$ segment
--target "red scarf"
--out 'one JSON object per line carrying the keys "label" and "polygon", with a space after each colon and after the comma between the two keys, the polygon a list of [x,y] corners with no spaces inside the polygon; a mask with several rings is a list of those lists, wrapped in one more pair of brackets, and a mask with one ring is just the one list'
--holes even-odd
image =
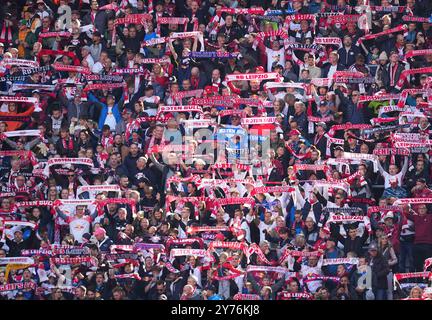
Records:
{"label": "red scarf", "polygon": [[[6,26],[6,22],[4,22],[3,25],[2,30],[0,36],[0,42],[5,43],[7,42],[7,40],[11,43],[12,43],[12,30],[11,26],[7,27]],[[7,30],[7,39],[6,37],[6,28]]]}
{"label": "red scarf", "polygon": [[73,141],[70,137],[68,142],[66,142],[66,139],[62,139],[63,148],[66,150],[73,150],[74,146],[73,145]]}

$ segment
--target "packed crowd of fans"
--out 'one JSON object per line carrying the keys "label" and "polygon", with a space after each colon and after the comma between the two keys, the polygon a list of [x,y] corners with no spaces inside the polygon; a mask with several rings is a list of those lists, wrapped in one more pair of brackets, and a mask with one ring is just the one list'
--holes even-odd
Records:
{"label": "packed crowd of fans", "polygon": [[428,0],[294,0],[290,1],[222,0],[19,0],[1,1],[0,20],[0,298],[35,300],[136,300],[361,300],[432,299],[432,213],[430,119],[432,115],[432,3]]}

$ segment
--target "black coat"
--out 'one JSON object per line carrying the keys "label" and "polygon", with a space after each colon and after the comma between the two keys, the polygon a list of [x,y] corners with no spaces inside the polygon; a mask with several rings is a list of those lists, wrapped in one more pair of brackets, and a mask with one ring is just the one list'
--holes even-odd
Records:
{"label": "black coat", "polygon": [[[61,138],[57,141],[55,146],[57,151],[60,156],[73,157],[77,157],[78,153],[79,147],[78,143],[71,138],[73,137],[70,137],[67,141],[66,140],[64,145],[63,143],[63,139],[61,139]],[[70,146],[70,140],[72,140],[72,144]]]}
{"label": "black coat", "polygon": [[[383,78],[383,85],[387,88],[385,89],[389,90],[393,87],[390,82],[390,63],[384,67],[384,68],[382,76]],[[401,63],[398,63],[398,64],[394,78],[394,84],[396,85],[398,80],[399,80],[401,73],[405,70],[405,66]]]}
{"label": "black coat", "polygon": [[11,240],[6,237],[5,236],[5,241],[8,247],[9,247],[9,251],[7,255],[9,257],[20,257],[21,255],[21,250],[28,249],[34,249],[38,247],[37,243],[37,239],[33,230],[28,238],[18,243],[14,240]]}
{"label": "black coat", "polygon": [[[333,237],[337,238],[339,242],[343,244],[344,248],[344,252],[345,256],[346,256],[348,252],[355,252],[358,256],[362,256],[363,254],[363,248],[362,248],[369,236],[369,233],[365,229],[362,236],[358,236],[353,239],[349,237],[344,237],[339,234],[339,225],[335,224],[332,224],[331,228],[331,232],[333,236]],[[348,233],[348,229],[347,229],[344,224],[344,228],[346,232],[347,233]]]}
{"label": "black coat", "polygon": [[[94,22],[95,28],[102,34],[104,34],[107,28],[107,24],[109,16],[107,15],[105,11],[97,11]],[[84,25],[94,24],[93,23],[91,17],[91,13],[88,13],[87,15],[83,17],[83,21]]]}
{"label": "black coat", "polygon": [[320,152],[321,154],[321,158],[324,159],[326,158],[327,142],[327,138],[325,135],[323,136],[318,140],[317,141],[316,145],[315,142],[315,138],[317,135],[316,133],[314,136],[314,139],[311,140],[312,142],[315,146]]}
{"label": "black coat", "polygon": [[388,287],[387,276],[390,271],[390,269],[387,260],[380,254],[379,254],[374,258],[370,258],[370,264],[372,271],[372,288],[375,289],[387,289]]}
{"label": "black coat", "polygon": [[[321,77],[323,78],[327,78],[331,67],[332,66],[331,63],[325,63],[321,69]],[[342,65],[338,63],[337,66],[337,71],[345,70],[344,69]]]}

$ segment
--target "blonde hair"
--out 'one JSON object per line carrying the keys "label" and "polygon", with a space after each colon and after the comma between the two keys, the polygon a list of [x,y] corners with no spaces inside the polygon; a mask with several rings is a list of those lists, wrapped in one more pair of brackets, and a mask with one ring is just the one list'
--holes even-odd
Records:
{"label": "blonde hair", "polygon": [[418,286],[413,287],[410,291],[410,293],[409,297],[412,298],[413,298],[413,295],[415,291],[420,291],[420,296],[423,292],[423,290]]}

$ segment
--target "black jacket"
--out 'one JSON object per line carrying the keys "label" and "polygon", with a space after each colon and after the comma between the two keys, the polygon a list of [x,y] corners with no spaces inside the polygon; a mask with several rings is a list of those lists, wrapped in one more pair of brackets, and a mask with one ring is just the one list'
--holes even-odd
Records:
{"label": "black jacket", "polygon": [[[94,24],[97,30],[102,34],[106,32],[105,31],[107,27],[108,18],[109,18],[105,11],[101,10],[103,11],[97,11],[94,21]],[[88,13],[87,15],[83,17],[83,21],[84,25],[86,25],[93,24],[91,17],[91,13]]]}
{"label": "black jacket", "polygon": [[35,233],[32,229],[30,236],[26,239],[18,243],[13,239],[13,240],[8,239],[8,237],[5,237],[5,241],[7,246],[9,247],[9,251],[7,255],[9,257],[20,257],[21,255],[21,250],[28,249],[34,249],[38,248],[37,243],[37,239],[35,235]]}
{"label": "black jacket", "polygon": [[[383,76],[383,85],[387,88],[385,89],[389,90],[394,87],[390,82],[390,66],[391,64],[390,63],[386,65],[383,71],[382,78]],[[398,80],[399,80],[401,73],[405,70],[405,66],[401,63],[398,63],[398,64],[394,77],[394,85],[396,85]]]}
{"label": "black jacket", "polygon": [[[321,77],[323,78],[327,78],[331,67],[332,66],[331,63],[325,63],[321,69]],[[343,70],[344,69],[342,65],[339,63],[338,62],[336,70],[339,71]]]}
{"label": "black jacket", "polygon": [[[57,141],[55,146],[57,151],[60,156],[73,157],[77,157],[79,148],[79,144],[70,137],[68,140],[64,141],[61,138]],[[72,140],[72,142],[69,141]]]}
{"label": "black jacket", "polygon": [[[362,236],[358,236],[353,239],[347,236],[348,237],[343,237],[339,232],[339,225],[335,224],[332,224],[331,228],[331,232],[333,236],[333,237],[337,238],[339,242],[343,244],[344,248],[344,252],[345,256],[346,256],[348,252],[355,252],[358,256],[362,256],[363,254],[363,248],[362,248],[369,236],[369,233],[365,229]],[[347,229],[344,224],[344,227],[347,233],[349,233]]]}
{"label": "black jacket", "polygon": [[390,269],[387,260],[380,254],[377,255],[377,256],[373,258],[371,256],[370,260],[370,264],[372,271],[372,288],[375,289],[386,289],[388,288],[387,275],[390,271]]}

